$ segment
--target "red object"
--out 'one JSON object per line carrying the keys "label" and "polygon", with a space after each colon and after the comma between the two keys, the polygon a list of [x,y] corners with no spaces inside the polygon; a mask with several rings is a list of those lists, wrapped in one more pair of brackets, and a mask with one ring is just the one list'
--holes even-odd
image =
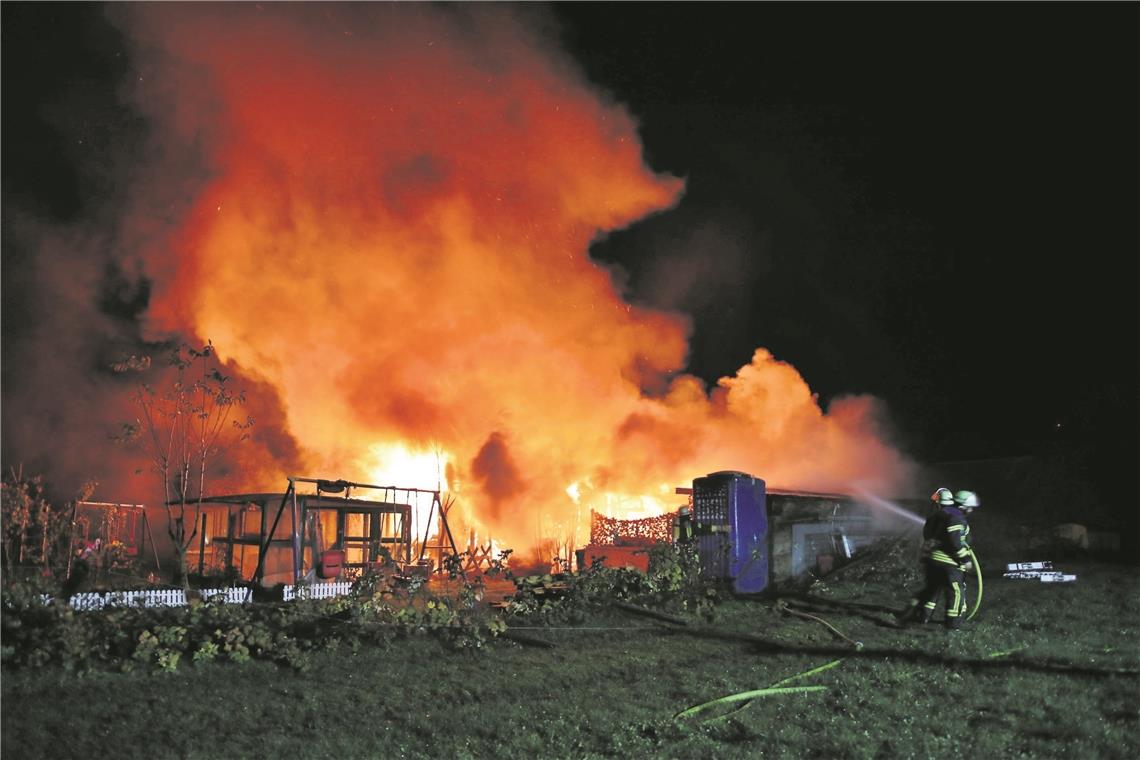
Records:
{"label": "red object", "polygon": [[584,548],[585,567],[593,567],[597,558],[604,558],[601,563],[606,567],[614,568],[629,567],[648,573],[649,557],[648,546],[625,546],[590,544]]}
{"label": "red object", "polygon": [[321,556],[318,573],[320,577],[326,579],[338,577],[341,572],[345,557],[344,550],[334,549],[325,551]]}

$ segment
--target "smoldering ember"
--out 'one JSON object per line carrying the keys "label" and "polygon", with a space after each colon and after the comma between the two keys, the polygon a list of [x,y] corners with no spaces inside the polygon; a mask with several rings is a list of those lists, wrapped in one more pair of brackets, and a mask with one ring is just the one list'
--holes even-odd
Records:
{"label": "smoldering ember", "polygon": [[[8,3],[4,4],[3,262],[3,751],[62,757],[99,752],[197,757],[225,748],[242,756],[614,756],[943,756],[962,747],[993,756],[1133,756],[1140,748],[1135,631],[1140,523],[1132,489],[1137,458],[1137,7],[739,4]],[[378,718],[367,730],[351,718],[363,704]],[[1033,708],[1016,692],[1061,695]]]}

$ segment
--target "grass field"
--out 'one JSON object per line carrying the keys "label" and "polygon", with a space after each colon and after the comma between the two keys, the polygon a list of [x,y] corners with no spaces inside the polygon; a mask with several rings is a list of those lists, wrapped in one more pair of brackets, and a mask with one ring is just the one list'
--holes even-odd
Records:
{"label": "grass field", "polygon": [[[429,638],[402,640],[387,648],[320,654],[311,670],[301,673],[262,662],[183,666],[175,673],[90,674],[78,677],[51,669],[2,673],[2,751],[5,758],[131,757],[455,758],[732,757],[843,758],[1130,758],[1140,757],[1140,588],[1135,567],[1073,559],[1062,565],[1079,580],[1066,585],[1000,579],[1001,551],[993,550],[981,610],[961,633],[948,634],[939,626],[894,628],[889,611],[903,603],[917,576],[904,560],[890,557],[782,600],[832,625],[787,613],[776,599],[733,599],[718,606],[715,620],[676,625],[615,607],[571,628],[511,628],[532,643],[500,640],[482,651],[456,652]],[[822,690],[779,693],[675,718],[677,713],[720,697],[763,688],[836,660],[840,664],[784,686],[821,686]]]}

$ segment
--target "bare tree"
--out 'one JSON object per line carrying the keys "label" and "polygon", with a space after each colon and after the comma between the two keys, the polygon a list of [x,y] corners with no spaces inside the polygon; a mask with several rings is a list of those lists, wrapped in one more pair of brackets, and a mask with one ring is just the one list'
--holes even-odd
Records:
{"label": "bare tree", "polygon": [[[189,590],[186,556],[198,535],[200,517],[210,465],[231,445],[247,438],[254,421],[250,416],[239,420],[237,410],[245,401],[244,392],[230,387],[230,377],[223,374],[211,342],[200,350],[181,342],[170,350],[167,363],[170,373],[157,388],[145,383],[140,384],[131,396],[139,414],[135,420],[123,426],[122,439],[137,442],[148,456],[153,471],[162,482],[168,534],[175,550],[178,572],[184,588]],[[148,370],[151,362],[145,361],[139,367],[114,365],[116,370]]]}

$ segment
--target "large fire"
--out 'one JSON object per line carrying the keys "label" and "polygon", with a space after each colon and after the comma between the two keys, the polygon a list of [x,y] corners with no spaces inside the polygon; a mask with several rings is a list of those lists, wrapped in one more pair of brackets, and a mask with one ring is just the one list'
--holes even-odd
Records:
{"label": "large fire", "polygon": [[[751,362],[710,390],[684,373],[689,326],[685,316],[633,307],[588,250],[596,238],[678,203],[684,183],[646,168],[635,124],[625,109],[597,92],[527,17],[525,5],[337,5],[317,4],[133,4],[120,7],[141,61],[133,96],[154,130],[125,227],[136,232],[140,262],[155,285],[146,318],[152,335],[176,333],[208,338],[246,379],[276,390],[284,410],[281,425],[301,446],[307,475],[449,490],[468,529],[521,549],[557,534],[584,536],[591,508],[619,516],[638,516],[676,507],[675,487],[717,469],[747,470],[776,486],[841,490],[856,484],[887,491],[902,476],[903,459],[875,433],[871,399],[836,401],[825,414],[797,370],[758,348]],[[245,486],[264,490],[275,463],[266,461]]]}

